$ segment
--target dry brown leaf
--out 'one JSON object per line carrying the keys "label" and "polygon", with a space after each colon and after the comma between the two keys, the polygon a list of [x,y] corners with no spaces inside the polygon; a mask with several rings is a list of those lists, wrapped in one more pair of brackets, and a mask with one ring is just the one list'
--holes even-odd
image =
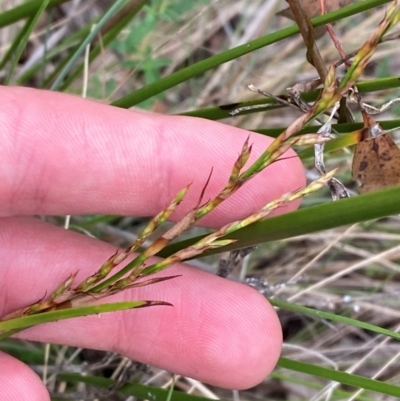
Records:
{"label": "dry brown leaf", "polygon": [[[385,133],[373,138],[368,138],[360,142],[356,146],[352,167],[352,175],[354,180],[360,181],[359,193],[369,192],[400,184],[400,150],[389,134]],[[369,130],[368,127],[363,129]]]}

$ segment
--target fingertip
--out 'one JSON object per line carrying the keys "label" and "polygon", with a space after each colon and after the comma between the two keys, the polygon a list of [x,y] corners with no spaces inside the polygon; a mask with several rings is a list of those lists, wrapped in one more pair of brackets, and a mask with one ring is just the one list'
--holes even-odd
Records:
{"label": "fingertip", "polygon": [[[175,307],[161,310],[154,309],[146,311],[146,321],[143,325],[150,326],[154,328],[141,340],[138,335],[136,340],[143,344],[140,355],[135,351],[134,357],[165,369],[215,386],[232,389],[245,389],[259,384],[274,368],[279,357],[282,344],[282,332],[279,320],[274,309],[262,295],[250,287],[198,271],[189,267],[177,266],[174,274],[184,268],[184,275],[181,279],[169,283],[176,288],[169,288],[161,283],[164,299],[168,299]],[[136,322],[135,326],[143,333],[147,330]],[[124,325],[126,332],[129,325],[125,320]]]}
{"label": "fingertip", "polygon": [[44,385],[40,379],[30,368],[20,361],[11,356],[4,353],[0,352],[0,366],[2,367],[0,370],[0,392],[2,401],[37,401],[46,401],[51,399]]}
{"label": "fingertip", "polygon": [[[247,335],[247,340],[242,349],[237,348],[242,355],[235,355],[238,361],[241,361],[241,367],[242,374],[238,383],[238,389],[245,389],[257,385],[261,382],[274,370],[281,353],[283,339],[281,325],[277,313],[263,295],[251,288],[245,287],[248,293],[246,297],[247,301],[243,308],[242,312],[243,321],[248,321],[247,325],[242,325],[242,331],[235,334],[237,344],[242,343],[245,336]],[[234,341],[231,348],[235,349]]]}
{"label": "fingertip", "polygon": [[206,374],[203,381],[220,387],[240,390],[256,386],[266,378],[275,367],[281,351],[282,343],[282,331],[278,317],[274,309],[262,295],[248,287],[241,286],[240,293],[237,300],[229,304],[225,313],[221,310],[219,315],[220,319],[215,332],[211,329],[208,338],[202,336],[203,344],[198,344],[198,355],[200,362],[197,367]]}

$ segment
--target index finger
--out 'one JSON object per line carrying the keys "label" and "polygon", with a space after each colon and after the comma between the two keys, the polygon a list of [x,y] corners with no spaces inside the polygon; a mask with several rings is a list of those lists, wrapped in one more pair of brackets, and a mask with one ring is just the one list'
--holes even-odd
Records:
{"label": "index finger", "polygon": [[[227,182],[232,167],[249,132],[208,120],[174,116],[162,116],[141,112],[121,109],[67,95],[31,89],[2,87],[0,93],[2,100],[0,107],[0,126],[2,131],[0,153],[2,164],[0,171],[0,216],[43,214],[83,214],[87,213],[133,215],[153,215],[166,205],[177,192],[189,183],[193,183],[187,198],[177,213],[176,219],[195,204],[212,167],[213,174],[205,195],[205,199],[215,196]],[[304,174],[298,157],[289,157],[284,160],[273,164],[204,220],[204,224],[216,226],[247,215],[262,205],[285,192],[291,191],[304,185]],[[252,134],[250,140],[253,144],[252,161],[264,150],[272,140],[268,137]]]}

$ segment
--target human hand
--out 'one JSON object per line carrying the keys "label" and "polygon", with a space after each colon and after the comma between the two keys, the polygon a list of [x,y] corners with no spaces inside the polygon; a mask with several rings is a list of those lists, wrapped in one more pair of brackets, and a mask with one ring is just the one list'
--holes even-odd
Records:
{"label": "human hand", "polygon": [[[176,221],[195,204],[212,166],[214,171],[203,199],[211,198],[224,186],[248,132],[214,122],[195,118],[155,115],[145,112],[124,110],[61,94],[22,88],[0,87],[0,122],[1,134],[0,201],[1,271],[0,316],[36,301],[44,294],[50,292],[72,272],[78,272],[78,281],[93,273],[115,250],[113,246],[94,239],[47,224],[27,216],[78,214],[154,215],[164,207],[180,189],[192,182],[191,190],[173,217]],[[110,301],[138,299],[160,300],[172,303],[173,307],[160,306],[75,319],[38,326],[20,333],[18,337],[38,341],[115,351],[136,360],[222,387],[241,389],[256,385],[273,369],[280,353],[282,337],[279,321],[273,309],[261,294],[250,288],[181,264],[169,268],[167,275],[183,275],[173,280],[127,291],[106,299]],[[235,219],[244,217],[270,200],[304,185],[304,173],[298,157],[289,157],[269,167],[200,222],[204,225],[217,227]],[[0,391],[3,400],[42,400],[49,399],[45,388],[37,376],[25,365],[4,353],[0,353]],[[252,133],[250,141],[253,145],[252,161],[267,147],[272,139]],[[295,209],[298,205],[293,203],[279,209],[276,213]]]}

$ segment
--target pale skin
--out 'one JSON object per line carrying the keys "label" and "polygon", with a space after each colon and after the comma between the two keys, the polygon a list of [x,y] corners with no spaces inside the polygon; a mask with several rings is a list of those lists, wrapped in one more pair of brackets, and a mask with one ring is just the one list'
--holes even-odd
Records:
{"label": "pale skin", "polygon": [[[42,222],[30,215],[104,214],[145,216],[157,214],[186,184],[193,183],[188,196],[174,216],[175,222],[195,203],[212,167],[213,173],[204,198],[208,199],[222,188],[249,132],[218,123],[194,118],[156,115],[138,111],[124,110],[66,95],[29,89],[0,87],[0,205],[1,269],[0,316],[36,301],[66,279],[70,273],[78,271],[77,281],[90,275],[115,251],[114,247],[101,241]],[[169,301],[174,307],[162,306],[77,319],[39,326],[21,333],[18,337],[37,341],[116,351],[139,361],[225,388],[244,389],[258,384],[272,371],[280,354],[282,337],[280,324],[275,312],[266,299],[253,289],[182,264],[165,271],[162,275],[181,274],[180,278],[128,291],[107,300],[147,299]],[[264,204],[284,193],[304,186],[305,180],[301,161],[289,150],[283,160],[273,164],[202,221],[202,225],[217,227],[235,219],[244,217]],[[22,363],[0,352],[0,392],[3,400],[48,400],[49,396],[39,377]],[[271,138],[251,133],[250,141],[253,145],[252,161],[267,147]],[[276,210],[281,213],[296,209],[298,202]]]}

